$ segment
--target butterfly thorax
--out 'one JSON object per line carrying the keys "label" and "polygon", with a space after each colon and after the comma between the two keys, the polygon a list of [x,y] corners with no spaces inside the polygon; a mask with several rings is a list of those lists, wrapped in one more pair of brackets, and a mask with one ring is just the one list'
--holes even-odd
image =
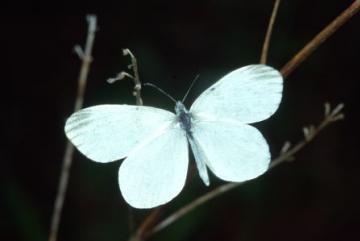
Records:
{"label": "butterfly thorax", "polygon": [[177,100],[175,107],[175,112],[177,116],[177,118],[183,130],[185,130],[187,134],[190,134],[191,132],[191,115],[182,102],[178,101]]}

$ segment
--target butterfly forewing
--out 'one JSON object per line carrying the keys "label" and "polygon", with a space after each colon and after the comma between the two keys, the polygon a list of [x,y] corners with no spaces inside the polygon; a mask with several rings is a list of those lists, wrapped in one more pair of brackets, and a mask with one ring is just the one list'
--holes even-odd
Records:
{"label": "butterfly forewing", "polygon": [[65,133],[72,143],[76,146],[78,150],[90,159],[97,162],[108,162],[117,160],[126,157],[129,151],[164,125],[168,125],[174,120],[175,115],[171,112],[151,107],[124,105],[99,105],[80,110],[69,117],[65,126]]}
{"label": "butterfly forewing", "polygon": [[229,118],[245,123],[251,123],[263,120],[271,116],[277,109],[281,100],[283,85],[283,80],[281,74],[276,70],[271,67],[264,65],[250,65],[238,69],[229,73],[218,81],[199,96],[191,107],[190,112],[197,115],[215,119]]}

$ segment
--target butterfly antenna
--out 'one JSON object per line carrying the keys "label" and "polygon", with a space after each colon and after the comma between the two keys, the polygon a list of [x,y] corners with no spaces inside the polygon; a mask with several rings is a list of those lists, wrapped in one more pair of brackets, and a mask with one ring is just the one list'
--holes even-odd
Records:
{"label": "butterfly antenna", "polygon": [[142,85],[147,86],[148,86],[152,87],[156,89],[169,98],[174,102],[176,103],[177,102],[173,97],[163,90],[157,86],[151,83],[145,83]]}
{"label": "butterfly antenna", "polygon": [[193,86],[196,81],[199,77],[199,73],[193,80],[191,84],[184,97],[182,100],[182,104],[184,102]]}

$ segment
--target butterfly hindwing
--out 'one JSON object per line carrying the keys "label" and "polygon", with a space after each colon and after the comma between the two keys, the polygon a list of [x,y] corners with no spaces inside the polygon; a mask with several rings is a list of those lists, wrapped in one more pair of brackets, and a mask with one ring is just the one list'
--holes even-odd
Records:
{"label": "butterfly hindwing", "polygon": [[138,208],[150,208],[158,206],[168,202],[176,196],[182,189],[185,183],[188,166],[188,145],[185,132],[181,128],[178,123],[174,123],[160,133],[156,136],[134,150],[129,155],[123,162],[120,167],[119,174],[119,181],[120,189],[125,200],[132,206]]}
{"label": "butterfly hindwing", "polygon": [[240,182],[252,179],[262,174],[268,169],[270,158],[269,147],[262,135],[256,128],[246,124],[226,120],[224,121],[219,120],[215,121],[207,120],[195,120],[192,133],[194,138],[205,156],[203,159],[207,161],[207,165],[212,172],[219,178],[227,181]]}

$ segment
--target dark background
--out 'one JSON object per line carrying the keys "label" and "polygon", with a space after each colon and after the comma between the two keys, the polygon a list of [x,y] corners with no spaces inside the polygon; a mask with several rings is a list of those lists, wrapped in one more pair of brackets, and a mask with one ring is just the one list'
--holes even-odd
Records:
{"label": "dark background", "polygon": [[[241,66],[258,62],[273,1],[183,1],[152,4],[137,1],[119,1],[110,5],[104,2],[90,3],[5,3],[1,11],[1,134],[3,142],[1,146],[0,186],[1,190],[0,240],[46,240],[66,141],[63,130],[65,118],[72,113],[80,61],[72,51],[73,45],[85,42],[87,27],[84,16],[88,13],[97,13],[99,26],[93,51],[94,61],[90,72],[84,106],[108,103],[134,103],[131,80],[126,80],[110,86],[106,79],[125,69],[130,60],[122,55],[122,48],[130,48],[138,58],[141,80],[157,84],[177,99],[181,99],[196,74],[201,75],[185,104],[189,106],[196,97],[212,83],[228,72]],[[283,164],[257,179],[205,204],[151,239],[160,240],[360,240],[359,173],[358,143],[359,133],[358,102],[359,60],[359,16],[355,16],[285,80],[283,100],[279,109],[269,120],[256,124],[270,144],[274,157],[287,139],[295,143],[303,138],[301,130],[304,125],[319,123],[323,116],[323,103],[328,101],[334,104],[344,102],[346,119],[327,128],[308,146],[297,155],[295,162]],[[58,240],[126,240],[128,236],[128,208],[121,197],[117,183],[118,162],[103,165],[91,162],[76,151]],[[268,64],[279,69],[316,34],[352,2],[348,0],[312,1],[292,0],[281,4],[272,39]],[[198,177],[194,177],[175,200],[167,205],[164,215],[173,211],[207,191]],[[144,104],[172,110],[173,103],[153,89],[145,88],[143,94]],[[137,225],[148,212],[136,211],[134,219]],[[223,183],[212,175],[210,189]]]}

